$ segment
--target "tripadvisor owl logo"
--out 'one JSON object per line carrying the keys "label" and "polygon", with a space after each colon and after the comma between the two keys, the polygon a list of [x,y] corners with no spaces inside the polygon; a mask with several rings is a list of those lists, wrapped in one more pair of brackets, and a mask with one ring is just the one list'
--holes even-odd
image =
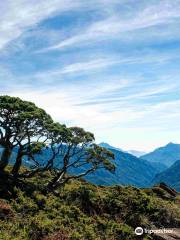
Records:
{"label": "tripadvisor owl logo", "polygon": [[137,227],[135,230],[135,234],[138,235],[142,235],[143,233],[144,232],[142,227]]}

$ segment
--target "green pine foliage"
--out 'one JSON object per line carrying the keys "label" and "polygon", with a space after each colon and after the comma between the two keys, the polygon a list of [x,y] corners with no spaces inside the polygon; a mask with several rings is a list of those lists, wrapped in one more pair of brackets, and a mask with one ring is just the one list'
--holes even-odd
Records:
{"label": "green pine foliage", "polygon": [[[88,183],[82,180],[72,180],[62,188],[53,193],[47,193],[43,192],[43,188],[51,174],[43,173],[36,176],[31,179],[21,180],[21,182],[10,182],[14,180],[9,180],[1,178],[0,183],[0,239],[7,240],[53,240],[57,239],[72,240],[90,240],[111,239],[134,240],[139,239],[134,233],[134,229],[138,226],[149,228],[156,226],[157,228],[164,227],[178,227],[180,224],[180,209],[178,206],[178,197],[174,198],[170,197],[165,191],[157,187],[150,189],[139,189],[131,186],[125,187],[118,186],[110,187],[96,186]],[[153,237],[145,235],[143,239],[153,239]]]}

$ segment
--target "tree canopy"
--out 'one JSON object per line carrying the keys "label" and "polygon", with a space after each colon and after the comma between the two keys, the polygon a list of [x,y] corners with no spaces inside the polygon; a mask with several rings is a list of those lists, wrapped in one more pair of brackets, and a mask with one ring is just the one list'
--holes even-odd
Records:
{"label": "tree canopy", "polygon": [[52,123],[51,117],[42,109],[37,107],[34,103],[30,102],[24,101],[19,98],[7,96],[0,96],[0,145],[3,147],[3,151],[0,162],[0,169],[4,169],[8,164],[11,156],[12,150],[16,147],[18,147],[18,153],[17,160],[20,159],[20,155],[22,156],[26,154],[30,155],[32,152],[32,147],[36,145],[40,141],[44,138],[45,133],[46,129],[46,126]]}
{"label": "tree canopy", "polygon": [[[104,168],[114,173],[115,167],[111,160],[115,159],[112,152],[95,144],[95,138],[93,134],[79,127],[66,127],[66,125],[55,122],[52,119],[43,109],[37,107],[34,103],[30,102],[24,101],[19,98],[7,96],[0,96],[0,144],[3,149],[0,160],[0,170],[3,171],[9,163],[12,152],[16,149],[16,156],[12,170],[12,174],[17,177],[24,157],[31,161],[34,169],[27,172],[31,173],[23,176],[30,176],[39,171],[51,171],[51,180],[48,184],[48,189],[53,189],[64,184],[71,179],[82,177],[97,170],[97,169]],[[38,159],[38,155],[43,154],[47,149],[50,154],[43,163]]]}

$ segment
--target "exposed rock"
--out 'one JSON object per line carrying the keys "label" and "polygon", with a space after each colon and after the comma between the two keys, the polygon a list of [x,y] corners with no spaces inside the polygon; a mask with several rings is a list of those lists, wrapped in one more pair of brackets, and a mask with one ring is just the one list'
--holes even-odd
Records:
{"label": "exposed rock", "polygon": [[176,195],[177,197],[177,193],[178,194],[176,190],[166,185],[165,183],[161,182],[159,185],[159,187],[163,189],[169,193],[171,195],[175,197]]}
{"label": "exposed rock", "polygon": [[[165,229],[170,232],[168,233],[155,233],[153,237],[155,237],[152,239],[159,240],[179,240],[180,238],[180,229],[178,228],[175,228],[171,229]],[[171,232],[172,230],[172,234]]]}

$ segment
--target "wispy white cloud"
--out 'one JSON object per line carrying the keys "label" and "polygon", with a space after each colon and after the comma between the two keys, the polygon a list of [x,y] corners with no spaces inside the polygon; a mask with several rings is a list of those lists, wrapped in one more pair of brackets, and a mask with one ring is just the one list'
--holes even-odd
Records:
{"label": "wispy white cloud", "polygon": [[[83,33],[79,28],[79,32],[75,35],[53,46],[51,46],[39,51],[40,52],[45,52],[51,50],[55,50],[59,49],[60,50],[68,47],[75,46],[85,45],[93,43],[94,41],[98,42],[104,39],[110,38],[110,39],[119,37],[119,39],[123,38],[122,34],[136,31],[143,29],[147,29],[148,28],[165,24],[175,23],[180,17],[180,5],[178,1],[157,1],[156,5],[147,5],[144,9],[140,9],[140,10],[137,14],[136,10],[131,17],[125,19],[120,16],[115,12],[110,16],[102,20],[92,23]],[[161,29],[158,29],[158,32],[161,32]]]}
{"label": "wispy white cloud", "polygon": [[22,32],[29,30],[43,20],[54,15],[58,14],[75,9],[81,6],[82,1],[76,0],[78,1],[69,0],[65,1],[53,0],[50,1],[46,0],[41,0],[37,1],[33,0],[29,1],[29,0],[9,0],[5,1],[1,1],[0,4],[1,13],[0,20],[0,36],[1,34],[0,43],[0,50],[13,40],[21,36]]}
{"label": "wispy white cloud", "polygon": [[57,66],[54,68],[47,71],[40,72],[35,74],[34,77],[35,77],[42,80],[49,79],[51,82],[54,77],[61,77],[61,79],[64,75],[73,74],[73,75],[80,74],[80,75],[85,73],[86,72],[91,73],[95,73],[104,69],[118,64],[122,62],[122,61],[119,60],[114,58],[109,57],[99,58],[98,57],[95,59],[86,59],[86,61],[81,62],[77,62],[69,64],[67,64],[63,67],[61,66]]}
{"label": "wispy white cloud", "polygon": [[[36,81],[36,83],[44,84],[48,84],[50,83],[54,84],[61,83],[65,81],[66,77],[70,77],[74,78],[74,82],[77,76],[81,76],[91,77],[91,83],[94,79],[95,83],[97,79],[95,75],[99,73],[103,73],[106,70],[110,69],[114,67],[118,68],[119,67],[135,65],[136,66],[144,64],[152,64],[156,66],[160,66],[167,63],[180,58],[176,52],[165,53],[161,53],[152,51],[148,51],[143,53],[137,54],[136,52],[128,56],[124,56],[119,54],[117,55],[103,54],[95,56],[94,55],[85,57],[80,55],[80,59],[76,60],[71,63],[67,64],[61,64],[57,63],[53,68],[45,69],[39,71],[39,70],[29,76],[24,75],[20,73],[19,79],[26,79],[26,82]],[[110,78],[113,83],[114,76],[109,76],[107,73],[106,79]],[[10,72],[8,73],[8,68],[5,68],[1,73],[5,72],[11,76]],[[122,75],[117,74],[116,79],[122,79]],[[163,81],[161,78],[160,82],[162,83]],[[86,82],[87,86],[90,83]],[[57,62],[61,61],[59,58]],[[104,81],[104,77],[102,77],[103,82]],[[167,87],[167,90],[169,87],[169,83]],[[166,78],[167,80],[167,75]],[[101,82],[102,85],[102,81]]]}
{"label": "wispy white cloud", "polygon": [[[173,125],[176,130],[179,129],[178,124],[174,125],[176,121],[180,116],[179,111],[180,104],[180,100],[172,101],[167,101],[160,103],[155,103],[147,107],[149,108],[142,109],[138,106],[134,107],[130,107],[128,101],[126,102],[124,101],[120,109],[108,112],[107,109],[109,109],[109,105],[103,108],[99,105],[91,106],[75,106],[73,102],[84,101],[85,95],[80,100],[74,90],[70,94],[70,92],[58,90],[54,91],[27,90],[19,91],[17,88],[14,92],[12,91],[8,93],[14,96],[18,96],[24,99],[28,100],[33,101],[39,106],[43,108],[52,115],[55,120],[60,121],[69,125],[79,125],[91,131],[96,133],[98,139],[103,139],[100,137],[104,135],[109,128],[112,132],[116,131],[116,134],[123,132],[127,128],[131,129],[131,133],[139,129],[139,132],[144,131],[148,133],[151,131],[155,131],[162,132],[166,130],[170,123]],[[111,103],[112,107],[117,105],[112,103]],[[99,91],[96,91],[97,96]]]}

